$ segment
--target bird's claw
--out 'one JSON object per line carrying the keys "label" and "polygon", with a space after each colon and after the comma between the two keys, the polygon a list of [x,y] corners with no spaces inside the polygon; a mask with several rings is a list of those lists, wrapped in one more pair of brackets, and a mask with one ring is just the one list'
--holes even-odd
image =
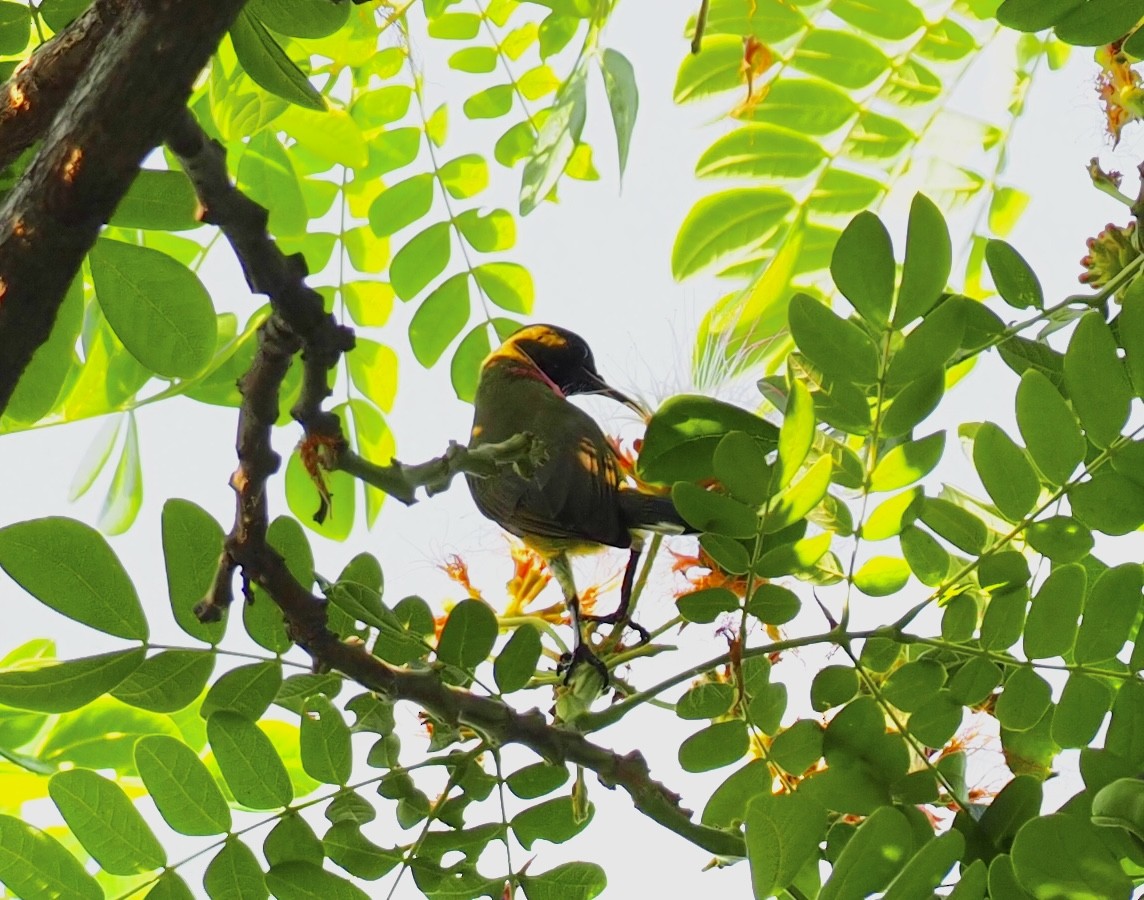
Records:
{"label": "bird's claw", "polygon": [[[651,636],[647,629],[630,619],[625,619],[623,622],[624,626],[633,630],[640,636],[636,646],[642,646],[650,642]],[[618,623],[622,620],[618,613],[613,613],[606,615],[583,615],[581,620],[588,622],[613,625]]]}
{"label": "bird's claw", "polygon": [[593,653],[585,643],[580,643],[571,652],[567,652],[562,655],[558,664],[557,674],[563,674],[563,683],[567,686],[577,665],[586,662],[592,666],[602,678],[605,687],[611,682],[608,670],[604,663]]}

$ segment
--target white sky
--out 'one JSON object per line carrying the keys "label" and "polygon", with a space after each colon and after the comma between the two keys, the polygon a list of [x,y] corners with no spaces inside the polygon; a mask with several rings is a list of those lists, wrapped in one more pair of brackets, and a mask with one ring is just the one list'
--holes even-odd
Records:
{"label": "white sky", "polygon": [[[638,4],[620,4],[602,44],[621,50],[635,63],[641,108],[622,194],[617,190],[610,122],[601,88],[592,82],[588,132],[603,179],[595,183],[563,182],[559,206],[545,205],[518,226],[518,247],[508,256],[531,269],[537,285],[536,321],[555,321],[586,336],[594,348],[600,371],[617,387],[659,399],[686,387],[693,334],[702,311],[724,290],[710,278],[674,283],[668,259],[676,230],[696,198],[725,185],[697,182],[692,175],[697,157],[726,126],[715,124],[720,105],[677,109],[670,99],[676,68],[687,46],[681,31],[694,3],[675,0],[658,4],[654,16]],[[1091,87],[1094,73],[1087,50],[1078,50],[1064,73],[1041,73],[1012,149],[1006,181],[1025,188],[1034,198],[1011,241],[1034,265],[1050,303],[1076,290],[1084,239],[1110,221],[1126,222],[1127,213],[1089,187],[1083,166],[1099,153],[1109,167],[1134,172],[1132,149],[1144,149],[1144,139],[1130,131],[1118,155],[1109,154]],[[233,467],[234,411],[180,401],[142,409],[139,421],[145,472],[145,500],[138,522],[126,536],[113,539],[156,623],[153,640],[190,644],[168,619],[158,526],[162,502],[171,495],[193,499],[229,528],[233,505],[226,480]],[[461,595],[437,568],[448,554],[459,553],[474,566],[475,579],[493,604],[510,573],[500,533],[477,514],[461,484],[447,495],[407,510],[391,502],[370,534],[360,527],[344,546],[312,537],[321,573],[332,578],[357,551],[370,550],[382,560],[389,603],[415,591],[435,604]],[[590,796],[598,806],[596,823],[565,846],[537,845],[534,873],[571,859],[595,860],[609,872],[608,897],[750,896],[747,865],[702,873],[709,856],[635,813],[625,794],[611,794],[589,778]],[[92,421],[0,439],[0,524],[56,513],[95,522],[111,466],[89,497],[72,506],[65,499],[73,471],[102,422]],[[392,422],[403,461],[418,461],[441,453],[450,439],[465,440],[471,411],[451,393],[446,359],[427,373],[409,355],[405,333],[413,305],[400,305],[378,337],[402,352],[400,391]],[[653,769],[697,811],[732,768],[696,777],[678,773],[674,748],[700,723],[679,723],[669,712],[653,711],[599,735],[597,739],[621,752],[640,747]],[[6,620],[3,650],[33,636],[56,635],[62,656],[88,655],[111,644],[43,609],[0,575],[0,599]],[[1012,420],[1009,389],[990,391],[996,368],[984,367],[943,406],[943,421]],[[229,308],[252,309],[242,280],[224,250],[208,281]],[[693,626],[678,636],[689,660],[713,657],[725,649],[709,628]],[[985,77],[967,86],[963,104],[989,106],[1004,101],[1009,79]],[[673,582],[663,574],[643,601],[650,621],[667,617]],[[793,700],[804,697],[813,668],[797,658],[781,670]],[[421,745],[412,709],[400,717],[407,763],[416,759]],[[513,209],[516,172],[483,200]],[[446,153],[467,153],[458,102]],[[623,560],[615,555],[587,565],[586,578],[617,571]],[[462,96],[444,75],[428,84],[431,97]],[[383,845],[413,838],[414,833],[371,836]],[[878,601],[865,600],[860,614],[880,620]],[[227,647],[245,647],[238,625],[231,625]],[[679,667],[678,657],[646,666],[662,673]],[[900,249],[905,223],[891,220],[891,231]],[[407,876],[396,897],[419,896]],[[288,452],[295,436],[281,432],[278,448]],[[608,421],[631,435],[632,422],[614,418]],[[959,482],[974,488],[962,466]],[[636,670],[641,684],[657,680]],[[959,456],[950,440],[947,457]],[[279,495],[274,511],[286,512]],[[532,855],[515,853],[516,864]]]}

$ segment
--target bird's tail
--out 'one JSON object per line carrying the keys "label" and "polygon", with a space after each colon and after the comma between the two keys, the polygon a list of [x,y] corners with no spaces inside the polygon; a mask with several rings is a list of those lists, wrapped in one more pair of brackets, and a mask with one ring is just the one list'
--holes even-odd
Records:
{"label": "bird's tail", "polygon": [[629,528],[673,535],[696,533],[696,529],[685,522],[676,509],[670,497],[666,495],[645,494],[636,490],[622,490],[619,495],[625,521]]}

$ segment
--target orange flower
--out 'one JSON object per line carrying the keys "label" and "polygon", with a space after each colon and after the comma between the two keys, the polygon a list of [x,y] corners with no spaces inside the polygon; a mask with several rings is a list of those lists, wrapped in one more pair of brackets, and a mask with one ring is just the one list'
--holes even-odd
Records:
{"label": "orange flower", "polygon": [[439,567],[450,579],[464,588],[471,599],[483,599],[481,592],[471,582],[467,565],[459,555],[453,554],[446,558],[445,563]]}
{"label": "orange flower", "polygon": [[1144,86],[1139,73],[1133,69],[1118,42],[1099,48],[1094,57],[1102,69],[1097,79],[1097,93],[1104,105],[1108,133],[1112,137],[1114,146],[1118,145],[1123,127],[1130,122],[1144,118]]}
{"label": "orange flower", "polygon": [[[675,560],[672,565],[672,572],[683,572],[689,586],[676,596],[705,588],[725,587],[740,597],[745,595],[747,586],[746,577],[742,575],[731,575],[722,571],[703,549],[699,548],[697,556],[671,551]],[[707,570],[704,572],[693,572],[694,569]]]}
{"label": "orange flower", "polygon": [[518,616],[524,614],[525,608],[534,601],[548,584],[552,577],[543,560],[535,551],[518,541],[510,541],[510,552],[513,564],[513,575],[506,585],[509,601],[505,611],[505,616]]}

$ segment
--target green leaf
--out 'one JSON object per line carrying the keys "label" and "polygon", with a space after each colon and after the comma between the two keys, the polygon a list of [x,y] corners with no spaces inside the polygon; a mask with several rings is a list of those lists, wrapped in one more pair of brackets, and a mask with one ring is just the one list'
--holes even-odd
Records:
{"label": "green leaf", "polygon": [[894,41],[906,39],[926,23],[922,13],[908,0],[883,0],[875,6],[860,0],[842,0],[832,5],[832,12],[847,23],[875,36]]}
{"label": "green leaf", "polygon": [[19,819],[6,815],[0,815],[0,880],[15,896],[31,898],[66,897],[78,900],[96,900],[105,896],[103,890],[93,877],[85,871],[83,865],[51,835]]}
{"label": "green leaf", "polygon": [[895,276],[895,264],[890,236],[885,226],[877,216],[869,212],[862,212],[851,220],[836,243],[830,265],[831,274],[837,287],[863,318],[874,327],[881,327],[888,323],[893,296]]}
{"label": "green leaf", "polygon": [[1144,574],[1139,563],[1126,563],[1109,568],[1101,573],[1093,585],[1084,605],[1084,614],[1075,645],[1075,660],[1082,664],[1112,659],[1119,653],[1130,636],[1142,603],[1141,591],[1144,586]]}
{"label": "green leaf", "polygon": [[935,587],[941,584],[949,571],[951,561],[948,553],[937,540],[921,529],[909,524],[904,528],[900,536],[900,542],[903,554],[911,570],[924,585]]}
{"label": "green leaf", "polygon": [[1115,857],[1094,829],[1078,817],[1058,813],[1031,819],[1017,832],[1011,851],[1013,867],[1019,883],[1034,896],[1129,898],[1134,888]]}
{"label": "green leaf", "polygon": [[200,373],[213,358],[217,337],[217,324],[210,296],[197,276],[182,264],[160,251],[108,239],[99,239],[92,248],[89,255],[97,298],[108,323],[127,349],[141,364],[162,377],[189,378]]}
{"label": "green leaf", "polygon": [[450,367],[451,382],[458,399],[470,403],[474,401],[481,363],[491,353],[491,346],[488,336],[488,325],[482,322],[476,326],[463,338],[453,356]]}
{"label": "green leaf", "polygon": [[729,589],[722,587],[712,587],[689,592],[682,595],[676,601],[681,616],[688,621],[705,624],[715,621],[721,615],[739,609],[739,600]]}
{"label": "green leaf", "polygon": [[244,70],[256,84],[273,94],[294,104],[313,110],[324,111],[327,107],[324,99],[258,19],[248,10],[244,9],[231,27],[230,34],[235,53]]}
{"label": "green leaf", "polygon": [[1075,519],[1067,516],[1055,516],[1032,523],[1026,530],[1026,538],[1030,547],[1059,564],[1079,561],[1089,554],[1095,544],[1091,532]]}
{"label": "green leaf", "polygon": [[541,762],[527,766],[512,773],[507,777],[505,783],[514,796],[524,800],[535,799],[555,791],[567,781],[569,773],[565,766]]}
{"label": "green leaf", "polygon": [[885,453],[877,463],[870,477],[870,492],[886,492],[906,487],[928,474],[939,462],[944,450],[945,440],[945,432],[936,432],[918,440],[902,443]]}
{"label": "green leaf", "polygon": [[1118,436],[1128,417],[1132,396],[1132,392],[1111,331],[1099,312],[1089,311],[1082,316],[1070,340],[1064,359],[1065,380],[1073,406],[1090,440],[1101,448],[1106,447]]}
{"label": "green leaf", "polygon": [[1144,15],[1144,0],[1089,0],[1054,23],[1055,36],[1066,43],[1077,46],[1100,46],[1122,38],[1134,29]]}
{"label": "green leaf", "polygon": [[489,184],[488,166],[484,158],[478,154],[467,154],[445,162],[436,174],[449,195],[455,199],[469,198],[483,191]]}
{"label": "green leaf", "polygon": [[884,889],[898,873],[912,852],[913,838],[909,822],[901,812],[889,806],[880,806],[860,825],[836,861],[831,875],[819,895],[820,900],[857,900]]}
{"label": "green leaf", "polygon": [[1041,719],[1051,702],[1051,690],[1049,684],[1031,668],[1022,667],[1015,670],[1009,677],[997,702],[995,714],[1003,728],[1013,731],[1026,731],[1034,727]]}
{"label": "green leaf", "polygon": [[[75,349],[84,318],[84,306],[82,277],[77,277],[70,285],[59,308],[48,340],[36,350],[11,396],[3,416],[21,423],[37,422],[51,411],[61,397],[61,392],[76,360]],[[87,454],[75,476],[78,481],[84,471],[88,472],[90,479],[83,489],[89,488],[106,460],[106,454],[100,459],[99,450],[93,445],[95,459],[90,466]],[[118,428],[118,417],[113,417],[105,427]],[[74,500],[75,484],[68,498]],[[110,442],[105,453],[110,454]]]}
{"label": "green leaf", "polygon": [[919,513],[919,518],[936,533],[960,549],[968,553],[979,554],[983,551],[988,539],[988,532],[985,523],[975,515],[950,501],[944,499],[926,497],[922,502]]}
{"label": "green leaf", "polygon": [[843,154],[856,160],[867,160],[879,162],[896,159],[909,146],[919,139],[915,132],[898,120],[881,115],[867,109],[861,115],[847,139],[843,149]]}
{"label": "green leaf", "polygon": [[946,671],[944,666],[934,660],[924,657],[903,665],[892,672],[884,684],[884,695],[886,700],[905,712],[916,712],[934,697],[946,682]]}
{"label": "green leaf", "polygon": [[726,495],[713,491],[709,491],[689,482],[679,481],[672,487],[672,501],[682,517],[699,531],[710,532],[728,537],[741,538],[753,537],[759,529],[759,519],[755,510]]}
{"label": "green leaf", "polygon": [[796,69],[821,78],[843,88],[854,90],[864,87],[886,72],[890,67],[890,62],[880,49],[872,43],[848,32],[817,28],[809,32],[797,47],[790,63]]}
{"label": "green leaf", "polygon": [[535,294],[532,278],[528,270],[519,264],[502,262],[480,264],[473,270],[473,274],[480,288],[493,303],[507,311],[527,315],[531,313]]}
{"label": "green leaf", "polygon": [[810,692],[811,707],[817,712],[824,712],[832,708],[846,704],[857,694],[859,686],[857,671],[851,666],[833,665],[821,668],[812,681]]}
{"label": "green leaf", "polygon": [[678,71],[673,91],[673,98],[676,104],[681,104],[739,87],[743,80],[741,69],[743,53],[742,38],[736,35],[712,35],[704,40],[701,52],[684,56]]}
{"label": "green leaf", "polygon": [[789,325],[791,334],[799,348],[822,372],[850,383],[863,384],[873,383],[877,376],[878,358],[874,344],[864,331],[855,324],[840,317],[823,304],[803,293],[797,293],[791,298],[789,310]]}
{"label": "green leaf", "polygon": [[954,674],[949,683],[949,690],[954,699],[966,706],[976,705],[987,698],[1002,680],[1002,672],[996,664],[984,658],[978,657],[969,660]]}
{"label": "green leaf", "polygon": [[410,322],[409,329],[410,344],[419,363],[428,368],[435,364],[468,322],[470,311],[469,283],[467,273],[461,272],[443,282],[421,303]]}
{"label": "green leaf", "polygon": [[30,22],[29,8],[23,5],[12,2],[2,2],[0,6],[0,53],[7,55],[17,54],[24,50],[28,43]]}
{"label": "green leaf", "polygon": [[166,855],[162,846],[124,791],[116,783],[89,770],[79,768],[56,773],[48,782],[48,792],[71,831],[87,851],[106,872],[117,875],[130,875],[151,871],[166,864]]}
{"label": "green leaf", "polygon": [[368,880],[375,880],[384,876],[401,862],[400,852],[378,846],[364,836],[358,823],[350,821],[341,821],[336,823],[323,835],[322,842],[325,855],[333,862],[353,875]]}
{"label": "green leaf", "polygon": [[747,606],[747,612],[764,623],[775,625],[781,625],[793,620],[801,608],[801,602],[797,595],[788,589],[775,584],[763,583],[756,588]]}
{"label": "green leaf", "polygon": [[996,189],[991,199],[988,220],[990,230],[1000,236],[1008,235],[1015,227],[1020,217],[1027,207],[1031,199],[1027,192],[1011,187],[1003,187]]}
{"label": "green leaf", "polygon": [[764,532],[770,534],[775,533],[804,518],[821,503],[828,491],[833,469],[833,462],[830,456],[821,456],[815,462],[802,476],[771,501],[764,516]]}
{"label": "green leaf", "polygon": [[1055,568],[1033,598],[1026,622],[1023,646],[1027,657],[1031,659],[1044,658],[1063,655],[1071,649],[1076,638],[1079,618],[1084,602],[1087,578],[1084,568],[1077,563]]}
{"label": "green leaf", "polygon": [[231,828],[231,816],[229,808],[213,777],[194,751],[183,742],[165,735],[148,735],[137,741],[134,750],[135,763],[148,792],[165,821],[179,833],[189,835],[211,835],[224,833]]}
{"label": "green leaf", "polygon": [[705,196],[692,207],[677,233],[672,252],[672,272],[676,280],[682,280],[722,261],[730,254],[759,246],[771,237],[787,215],[794,209],[794,201],[787,193],[771,188],[740,188]]}
{"label": "green leaf", "polygon": [[1112,692],[1106,683],[1094,677],[1080,673],[1072,673],[1069,678],[1054,709],[1051,732],[1053,740],[1063,748],[1079,748],[1087,746],[1096,735],[1112,703]]}
{"label": "green leaf", "polygon": [[1040,31],[1055,24],[1072,10],[1084,4],[1087,0],[1005,0],[997,10],[997,20],[1007,27],[1027,32]]}
{"label": "green leaf", "polygon": [[269,896],[261,867],[253,852],[240,840],[232,836],[208,865],[202,881],[210,898],[225,898],[229,900],[266,900]]}
{"label": "green leaf", "polygon": [[204,717],[208,717],[216,710],[229,710],[238,713],[252,720],[261,718],[277,694],[282,684],[282,663],[276,659],[237,667],[225,673],[212,685],[203,702],[200,713]]}
{"label": "green leaf", "polygon": [[172,170],[141,169],[118,206],[109,224],[126,228],[152,229],[166,231],[176,231],[197,228],[201,223],[196,216],[198,202],[194,187],[184,173]]}
{"label": "green leaf", "polygon": [[467,243],[474,249],[482,253],[492,253],[509,249],[516,244],[516,231],[515,220],[506,209],[494,209],[486,213],[476,209],[468,209],[456,216],[453,221]]}
{"label": "green leaf", "polygon": [[61,662],[54,660],[37,660],[32,664],[17,664],[0,672],[0,703],[12,707],[58,713],[77,709],[88,704],[117,685],[141,663],[145,655],[143,647]]}
{"label": "green leaf", "polygon": [[1001,650],[1012,646],[1022,634],[1026,616],[1026,606],[1029,600],[1028,589],[1022,589],[992,596],[987,606],[982,620],[981,633],[982,646],[991,650]]}
{"label": "green leaf", "polygon": [[1084,457],[1086,444],[1075,415],[1052,382],[1043,373],[1029,368],[1023,373],[1016,395],[1016,416],[1018,425],[1031,457],[1043,474],[1055,485],[1065,484]]}
{"label": "green leaf", "polygon": [[306,900],[320,896],[329,900],[369,900],[369,895],[360,888],[335,873],[327,871],[318,863],[305,860],[289,860],[272,864],[266,875],[266,885],[278,900]]}
{"label": "green leaf", "polygon": [[827,810],[805,791],[776,795],[766,791],[755,795],[746,806],[746,832],[745,837],[753,890],[756,897],[769,897],[789,886],[805,865],[817,856],[819,843],[824,836],[827,824]]}
{"label": "green leaf", "polygon": [[735,690],[732,685],[721,682],[704,681],[697,684],[687,691],[676,704],[675,709],[677,716],[686,720],[713,719],[726,713],[735,702]]}
{"label": "green leaf", "polygon": [[586,817],[574,809],[572,797],[565,796],[552,799],[531,807],[519,813],[511,820],[510,825],[517,839],[526,850],[530,850],[537,840],[546,840],[555,844],[566,842],[586,828],[594,813],[594,806],[589,803]]}
{"label": "green leaf", "polygon": [[534,875],[530,874],[522,875],[519,880],[522,889],[527,900],[591,900],[603,892],[607,884],[605,869],[595,863],[581,862],[568,862],[548,871]]}
{"label": "green leaf", "polygon": [[429,226],[408,241],[395,255],[390,266],[390,276],[391,284],[397,296],[403,300],[410,300],[418,294],[446,268],[451,254],[451,236],[449,222],[440,222]]}
{"label": "green leaf", "polygon": [[1092,800],[1092,820],[1094,825],[1124,828],[1138,839],[1144,838],[1144,799],[1141,795],[1144,790],[1144,783],[1137,778],[1121,777],[1107,784],[1098,791]]}
{"label": "green leaf", "polygon": [[133,583],[109,544],[97,531],[76,520],[60,517],[49,517],[12,524],[0,530],[0,568],[36,599],[65,616],[107,634],[128,639],[147,640],[148,622]]}
{"label": "green leaf", "polygon": [[316,39],[332,35],[346,23],[350,9],[339,4],[331,4],[324,0],[251,0],[247,8],[266,25],[279,33],[295,37]]}
{"label": "green leaf", "polygon": [[683,480],[701,481],[715,476],[714,453],[724,436],[733,431],[745,432],[758,440],[767,451],[777,445],[778,429],[772,424],[742,408],[709,397],[681,394],[670,398],[659,407],[648,424],[637,466],[639,477],[650,482],[668,484]]}
{"label": "green leaf", "polygon": [[[712,462],[716,478],[734,499],[751,506],[758,506],[766,500],[770,490],[771,468],[766,461],[766,447],[746,432],[732,431],[725,435],[716,447]],[[799,454],[798,444],[803,442],[802,430],[806,425],[804,413],[797,413],[797,422],[792,419],[789,430],[785,418],[783,428],[787,430],[787,450],[780,449],[780,460],[784,454],[790,460]],[[810,435],[806,435],[806,447],[801,458],[795,460],[791,475],[797,470],[809,449],[809,439],[814,430],[813,411],[808,411],[810,416]],[[805,403],[809,405],[810,400],[807,394]],[[783,446],[780,432],[780,448]]]}
{"label": "green leaf", "polygon": [[893,355],[886,377],[886,383],[893,385],[907,384],[933,372],[941,372],[960,347],[966,330],[965,306],[954,302],[944,302],[926,314],[921,324],[907,335],[902,345]]}
{"label": "green leaf", "polygon": [[738,761],[747,752],[750,740],[745,722],[739,718],[713,724],[686,738],[679,747],[678,754],[679,762],[684,771],[696,773],[708,771],[726,766]]}
{"label": "green leaf", "polygon": [[448,64],[450,68],[460,71],[475,74],[487,74],[493,72],[496,68],[498,60],[496,49],[489,47],[484,47],[474,46],[465,48],[454,53],[449,57]]}
{"label": "green leaf", "polygon": [[1136,396],[1144,396],[1144,291],[1129,291],[1122,301],[1121,311],[1117,319],[1119,342],[1124,351],[1126,368]]}
{"label": "green leaf", "polygon": [[350,731],[340,713],[327,696],[321,693],[316,693],[305,700],[302,710],[299,739],[302,764],[307,774],[319,781],[329,784],[345,784],[350,777],[353,759],[350,743]]}
{"label": "green leaf", "polygon": [[550,195],[571,158],[580,139],[586,117],[587,107],[585,84],[587,69],[585,60],[578,65],[562,84],[549,114],[541,127],[532,151],[527,160],[522,177],[520,197],[520,215],[527,215]]}
{"label": "green leaf", "polygon": [[130,705],[157,712],[174,712],[186,707],[195,701],[203,690],[214,668],[215,656],[212,651],[172,649],[163,651],[145,660],[112,691],[112,696]]}
{"label": "green leaf", "polygon": [[989,421],[981,425],[974,439],[973,448],[973,461],[984,486],[1003,516],[1011,522],[1018,522],[1032,509],[1040,494],[1039,481],[1024,450],[1015,443],[1001,428]]}
{"label": "green leaf", "polygon": [[943,883],[945,877],[961,858],[965,850],[965,839],[959,831],[951,830],[925,843],[906,864],[898,875],[891,883],[883,896],[883,900],[908,900],[933,894],[934,890]]}
{"label": "green leaf", "polygon": [[535,675],[542,648],[539,632],[533,625],[525,623],[517,627],[512,636],[498,655],[494,663],[494,678],[500,693],[509,693],[524,688]]}
{"label": "green leaf", "polygon": [[1068,493],[1073,514],[1089,528],[1110,535],[1128,534],[1144,525],[1144,486],[1117,473],[1101,469],[1090,479],[1073,486]]}
{"label": "green leaf", "polygon": [[985,244],[985,259],[997,290],[1002,299],[1011,306],[1018,309],[1029,308],[1043,309],[1044,301],[1043,292],[1039,281],[1028,264],[1012,246],[1002,240],[992,239]]}
{"label": "green leaf", "polygon": [[371,229],[379,236],[389,236],[412,224],[427,214],[432,206],[434,190],[434,179],[432,173],[420,173],[386,188],[371,204],[368,217]]}
{"label": "green leaf", "polygon": [[245,147],[239,160],[237,186],[252,199],[270,210],[269,229],[277,236],[299,236],[306,233],[309,219],[300,181],[288,154],[281,144],[277,135],[269,131],[263,131],[253,137]]}
{"label": "green leaf", "polygon": [[611,48],[605,48],[599,58],[602,76],[611,112],[616,136],[620,175],[622,179],[626,167],[630,145],[639,106],[638,90],[633,67],[623,54]]}
{"label": "green leaf", "polygon": [[868,596],[877,597],[891,596],[903,589],[909,578],[910,569],[905,560],[887,556],[876,556],[869,559],[854,573],[853,584],[860,591]]}
{"label": "green leaf", "polygon": [[[789,79],[783,78],[772,83],[764,99],[748,112],[753,121],[769,122],[800,134],[827,135],[834,132],[851,119],[859,108],[849,94],[827,81],[811,78]],[[742,52],[740,39],[739,48],[739,60]]]}
{"label": "green leaf", "polygon": [[127,413],[127,428],[119,459],[100,512],[98,526],[103,533],[114,536],[123,533],[134,523],[142,503],[142,475],[135,413]]}
{"label": "green leaf", "polygon": [[701,156],[696,165],[696,176],[708,177],[800,178],[811,174],[826,156],[825,150],[816,142],[795,131],[770,124],[752,124],[732,131],[716,140]]}
{"label": "green leaf", "polygon": [[272,742],[256,724],[244,716],[225,710],[212,713],[207,720],[207,732],[211,747],[220,770],[237,802],[253,809],[274,809],[286,806],[293,798],[294,794],[289,775]]}
{"label": "green leaf", "polygon": [[470,671],[488,658],[496,641],[498,626],[496,615],[488,605],[482,601],[473,599],[464,599],[449,614],[437,645],[437,656],[443,662]]}

